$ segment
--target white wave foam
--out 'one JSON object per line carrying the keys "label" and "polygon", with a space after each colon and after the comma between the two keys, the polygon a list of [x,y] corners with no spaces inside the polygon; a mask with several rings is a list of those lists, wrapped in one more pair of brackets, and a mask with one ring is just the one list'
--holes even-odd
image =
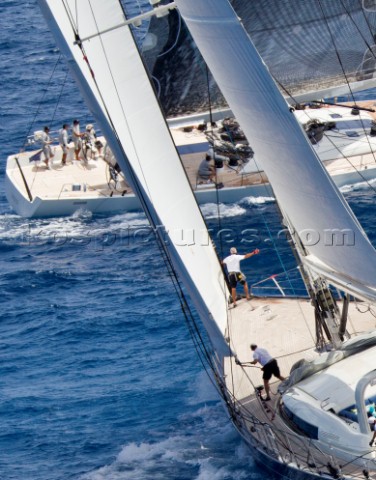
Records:
{"label": "white wave foam", "polygon": [[250,196],[245,198],[239,203],[242,203],[248,205],[263,205],[263,204],[275,202],[275,198],[273,197],[263,197],[261,196],[259,197]]}
{"label": "white wave foam", "polygon": [[246,209],[242,207],[238,204],[222,204],[222,203],[218,205],[214,203],[207,203],[209,204],[204,204],[200,206],[200,208],[205,219],[212,219],[217,218],[220,214],[221,218],[232,217],[244,215],[246,213]]}
{"label": "white wave foam", "polygon": [[[183,478],[190,478],[198,480],[220,480],[231,479],[244,480],[250,477],[250,471],[253,478],[264,478],[256,472],[256,467],[248,449],[241,441],[230,422],[226,420],[226,416],[221,405],[217,404],[215,406],[201,408],[193,414],[188,414],[174,427],[174,432],[180,428],[180,432],[171,435],[164,439],[153,442],[153,438],[146,442],[136,443],[132,442],[124,446],[113,463],[82,476],[80,480],[150,480],[164,480],[168,478],[179,478],[178,471]],[[149,437],[154,437],[152,431]],[[226,454],[230,448],[231,454]]]}
{"label": "white wave foam", "polygon": [[69,217],[38,219],[23,219],[16,215],[0,215],[0,240],[5,242],[12,239],[13,244],[23,244],[33,242],[57,241],[63,239],[86,238],[120,233],[125,236],[131,229],[143,227],[147,227],[149,224],[147,219],[143,213],[127,213],[111,217],[101,218],[93,218],[91,213],[86,211],[79,211]]}
{"label": "white wave foam", "polygon": [[340,191],[343,193],[347,193],[355,191],[366,190],[376,186],[376,177],[375,179],[367,180],[369,181],[358,182],[354,184],[350,184],[340,187]]}

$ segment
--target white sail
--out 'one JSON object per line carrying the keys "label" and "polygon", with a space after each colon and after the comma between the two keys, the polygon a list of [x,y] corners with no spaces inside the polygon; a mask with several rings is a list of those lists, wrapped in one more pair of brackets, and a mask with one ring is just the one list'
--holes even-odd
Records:
{"label": "white sail", "polygon": [[[122,8],[118,0],[38,0],[47,21],[61,51],[65,55],[89,107],[96,118],[110,146],[133,188],[138,192],[149,216],[154,225],[160,225],[167,231],[168,250],[176,269],[184,281],[215,348],[219,355],[228,354],[228,346],[224,339],[227,323],[227,289],[220,264],[208,236],[205,224],[192,192],[144,67],[129,27],[123,24],[125,20]],[[82,38],[83,50],[77,45]]]}
{"label": "white sail", "polygon": [[333,183],[308,142],[301,127],[292,114],[237,16],[227,0],[176,0],[179,9],[195,41],[231,108],[241,125],[268,177],[283,213],[298,234],[306,250],[308,263],[315,266],[315,271],[324,274],[330,272],[336,284],[348,291],[354,286],[365,285],[362,296],[376,300],[376,253],[346,202]]}

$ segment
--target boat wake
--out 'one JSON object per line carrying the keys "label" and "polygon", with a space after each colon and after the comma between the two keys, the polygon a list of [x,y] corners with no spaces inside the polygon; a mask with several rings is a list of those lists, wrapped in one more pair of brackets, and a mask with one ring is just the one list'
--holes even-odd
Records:
{"label": "boat wake", "polygon": [[353,184],[345,185],[339,189],[343,193],[347,193],[357,191],[366,190],[376,187],[376,178],[370,180]]}
{"label": "boat wake", "polygon": [[69,217],[63,217],[36,219],[23,219],[17,215],[5,214],[0,216],[0,241],[3,245],[11,242],[12,246],[19,246],[27,244],[60,243],[69,240],[86,239],[107,236],[125,237],[131,235],[135,229],[148,227],[149,224],[146,217],[142,212],[121,214],[112,216],[109,223],[108,216],[94,217],[90,212],[84,211],[80,211]]}
{"label": "boat wake", "polygon": [[205,219],[209,220],[211,219],[231,217],[240,216],[245,214],[247,210],[238,204],[222,204],[208,203],[200,206],[201,211]]}
{"label": "boat wake", "polygon": [[275,198],[273,197],[267,197],[261,196],[257,197],[251,196],[243,199],[240,203],[246,205],[250,206],[253,205],[262,205],[275,202]]}
{"label": "boat wake", "polygon": [[[229,421],[223,421],[223,407],[217,402],[215,406],[201,408],[191,415],[185,415],[174,429],[178,428],[181,432],[171,434],[165,438],[154,441],[138,443],[132,442],[123,447],[114,462],[82,476],[80,480],[130,480],[186,478],[201,480],[249,479],[249,472],[252,471],[252,476],[254,480],[265,478],[265,472],[258,472],[257,467],[249,456],[247,448],[235,434]],[[230,462],[224,453],[229,447],[234,453]]]}
{"label": "boat wake", "polygon": [[208,220],[220,217],[223,218],[230,217],[234,217],[244,215],[247,211],[247,207],[254,206],[263,206],[263,205],[275,202],[274,197],[266,197],[262,196],[258,197],[250,196],[244,198],[237,203],[230,204],[226,204],[220,203],[221,204],[210,203],[204,204],[200,206],[201,211],[205,218]]}

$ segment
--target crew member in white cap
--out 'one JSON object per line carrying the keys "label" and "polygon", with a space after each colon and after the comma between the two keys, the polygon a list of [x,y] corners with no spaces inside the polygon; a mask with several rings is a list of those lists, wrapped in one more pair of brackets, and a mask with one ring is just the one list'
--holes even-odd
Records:
{"label": "crew member in white cap", "polygon": [[227,268],[228,273],[228,277],[231,289],[232,296],[234,308],[236,305],[236,287],[238,282],[243,285],[247,300],[250,299],[246,277],[241,271],[240,266],[240,261],[241,261],[259,253],[258,249],[244,255],[238,255],[235,247],[230,248],[230,256],[226,257],[223,261]]}

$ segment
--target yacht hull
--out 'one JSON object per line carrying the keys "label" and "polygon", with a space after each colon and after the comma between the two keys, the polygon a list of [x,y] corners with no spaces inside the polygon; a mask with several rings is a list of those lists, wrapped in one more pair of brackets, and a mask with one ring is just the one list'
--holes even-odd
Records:
{"label": "yacht hull", "polygon": [[[7,173],[5,179],[5,191],[8,202],[14,211],[19,215],[25,218],[37,218],[63,216],[69,216],[80,210],[84,210],[94,213],[132,212],[141,210],[141,205],[138,199],[133,193],[103,197],[91,196],[87,193],[73,198],[44,198],[37,195],[31,202],[27,197],[27,191],[20,191]],[[196,199],[200,205],[210,203],[237,203],[248,197],[272,197],[273,193],[269,183],[262,183],[245,186],[216,188],[211,185],[198,186],[194,192]],[[369,181],[376,178],[376,166],[361,170],[361,178],[358,172],[349,172],[332,175],[333,180],[338,187],[342,187],[356,183]]]}

